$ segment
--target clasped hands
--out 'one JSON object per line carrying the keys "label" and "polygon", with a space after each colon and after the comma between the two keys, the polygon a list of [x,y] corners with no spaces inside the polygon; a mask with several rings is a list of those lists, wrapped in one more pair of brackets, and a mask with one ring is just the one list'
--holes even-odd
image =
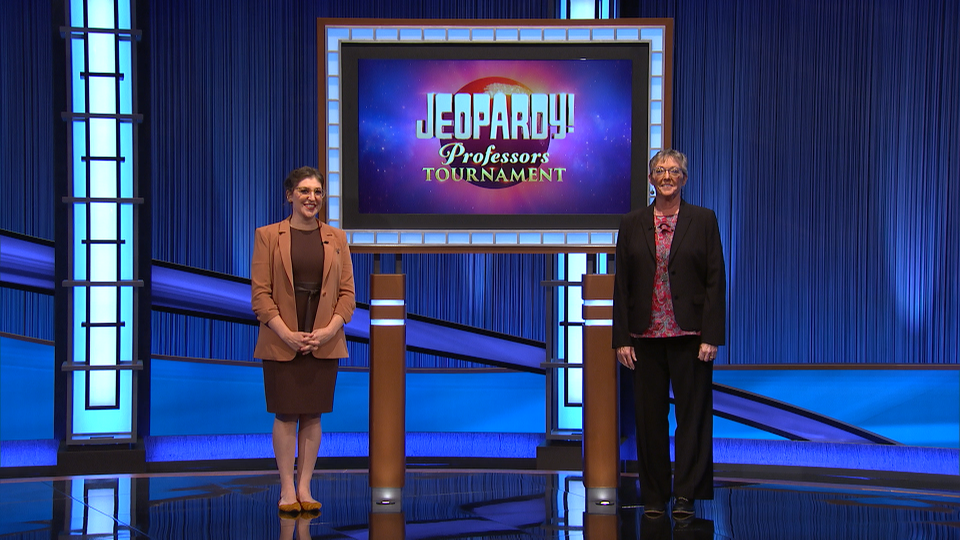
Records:
{"label": "clasped hands", "polygon": [[310,332],[298,332],[290,331],[288,335],[284,336],[283,339],[290,348],[296,350],[300,353],[307,354],[312,352],[331,339],[335,333],[327,327],[323,327]]}

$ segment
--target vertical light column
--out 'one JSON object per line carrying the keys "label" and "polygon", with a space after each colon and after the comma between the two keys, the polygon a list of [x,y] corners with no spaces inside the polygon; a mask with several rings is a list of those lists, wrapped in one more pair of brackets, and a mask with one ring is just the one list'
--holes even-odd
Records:
{"label": "vertical light column", "polygon": [[616,17],[616,4],[617,0],[559,0],[558,2],[560,19],[608,19]]}
{"label": "vertical light column", "polygon": [[611,538],[616,539],[617,535],[609,537],[593,536],[584,536],[584,519],[587,515],[584,510],[585,495],[581,474],[574,472],[558,471],[545,477],[545,508],[546,514],[544,522],[558,526],[559,538],[582,538],[589,540],[596,538]]}
{"label": "vertical light column", "polygon": [[371,274],[370,336],[370,385],[369,478],[372,496],[372,513],[401,512],[401,495],[405,480],[405,356],[406,352],[405,331],[405,276],[401,274]]}
{"label": "vertical light column", "polygon": [[584,483],[587,493],[587,513],[616,514],[620,464],[619,449],[619,433],[618,366],[612,346],[612,326],[614,274],[592,274],[583,276],[583,361],[583,431]]}
{"label": "vertical light column", "polygon": [[[582,279],[588,270],[590,256],[584,253],[571,253],[556,256],[557,267],[554,295],[556,325],[553,334],[555,338],[551,344],[557,362],[550,362],[548,366],[556,369],[556,376],[548,383],[556,386],[547,393],[556,397],[550,413],[547,438],[569,440],[580,440],[583,423],[582,414],[583,392],[583,347],[584,333]],[[595,271],[602,274],[607,271],[607,256],[602,254],[595,257]]]}
{"label": "vertical light column", "polygon": [[571,253],[558,256],[558,276],[563,284],[557,290],[558,298],[557,343],[558,357],[567,367],[558,371],[559,388],[557,408],[558,414],[556,430],[561,434],[567,434],[567,438],[580,439],[582,427],[582,322],[581,309],[582,303],[581,280],[587,269],[587,255],[583,253]]}
{"label": "vertical light column", "polygon": [[64,498],[65,510],[64,529],[60,537],[69,538],[102,538],[121,539],[134,538],[138,535],[135,528],[136,506],[136,489],[131,477],[92,477],[65,480],[64,492],[71,496]]}
{"label": "vertical light column", "polygon": [[143,367],[136,355],[138,336],[136,315],[138,290],[144,283],[138,279],[136,209],[144,201],[136,192],[134,160],[136,125],[143,117],[135,112],[135,41],[141,34],[132,28],[133,0],[64,0],[68,25],[60,29],[66,44],[68,87],[67,111],[61,114],[67,123],[68,195],[62,199],[68,211],[68,277],[61,283],[68,291],[67,326],[67,359],[60,368],[68,372],[66,444],[104,444],[136,441],[136,371]]}

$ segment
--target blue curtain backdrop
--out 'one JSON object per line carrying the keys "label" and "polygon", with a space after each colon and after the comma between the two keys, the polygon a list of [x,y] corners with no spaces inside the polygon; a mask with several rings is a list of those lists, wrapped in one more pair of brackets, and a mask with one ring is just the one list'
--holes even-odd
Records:
{"label": "blue curtain backdrop", "polygon": [[[54,144],[53,137],[54,123],[60,113],[53,108],[52,54],[53,26],[50,1],[13,0],[2,4],[0,20],[0,229],[48,240],[54,239],[54,201],[53,184]],[[53,340],[53,296],[0,287],[0,331],[42,339]]]}
{"label": "blue curtain backdrop", "polygon": [[[154,197],[154,258],[248,277],[253,227],[277,221],[288,213],[280,184],[288,171],[304,164],[317,165],[318,140],[316,19],[320,17],[442,18],[547,18],[552,0],[517,2],[446,2],[438,0],[412,3],[381,1],[335,2],[278,2],[222,0],[151,2],[151,28],[146,38],[151,44],[152,62]],[[225,238],[211,250],[211,238]]]}
{"label": "blue curtain backdrop", "polygon": [[[439,18],[548,18],[551,2],[544,0],[521,2],[425,2],[408,5],[392,2],[292,2],[279,9],[274,2],[209,1],[151,2],[151,31],[147,38],[152,45],[154,258],[249,277],[253,228],[283,219],[289,212],[280,186],[286,173],[297,166],[317,164],[317,120],[316,18],[321,17]],[[538,284],[544,277],[543,255],[436,255],[403,257],[404,270],[408,275],[408,311],[542,341],[545,329],[544,292]],[[164,354],[250,360],[255,332],[234,324],[205,321],[173,314],[154,314],[153,351]],[[373,265],[372,255],[354,254],[357,301],[369,302],[369,278]],[[472,367],[471,363],[411,353],[407,363],[412,367]],[[368,365],[368,346],[351,343],[349,365]],[[524,310],[506,313],[493,307],[507,305]]]}
{"label": "blue curtain backdrop", "polygon": [[54,204],[53,183],[54,143],[53,139],[54,121],[59,118],[59,111],[53,111],[53,72],[52,63],[53,21],[50,2],[23,0],[14,0],[3,3],[0,19],[0,121],[0,228],[49,240],[54,238],[53,214]]}
{"label": "blue curtain backdrop", "polygon": [[825,0],[641,1],[630,7],[641,17],[672,17],[675,21],[674,145],[692,158],[686,199],[716,209],[722,225],[728,264],[729,363],[833,362],[957,363],[960,328],[960,216],[960,5],[954,0]]}
{"label": "blue curtain backdrop", "polygon": [[[720,363],[957,363],[960,344],[960,157],[960,8],[954,0],[765,1],[643,0],[621,3],[625,14],[675,19],[674,145],[691,156],[691,177],[684,197],[718,211],[729,273],[729,346],[722,349]],[[247,277],[253,228],[284,217],[280,184],[286,170],[317,160],[316,17],[543,18],[553,15],[553,1],[396,3],[385,1],[268,3],[251,0],[149,2],[151,25],[143,31],[151,56],[154,258]],[[0,228],[52,239],[52,127],[60,112],[53,111],[48,68],[53,40],[50,7],[46,2],[5,1],[0,48],[2,90]],[[404,256],[404,266],[411,280],[410,311],[540,339],[542,258],[530,256]],[[167,328],[188,328],[198,344],[155,343],[155,348],[194,347],[212,357],[241,357],[250,331],[155,314],[155,339],[170,339]],[[0,330],[26,334],[52,326],[52,313],[21,293],[0,288]],[[358,293],[364,299],[371,256],[358,256]],[[523,312],[495,316],[497,305],[510,305],[513,297],[524,297]]]}

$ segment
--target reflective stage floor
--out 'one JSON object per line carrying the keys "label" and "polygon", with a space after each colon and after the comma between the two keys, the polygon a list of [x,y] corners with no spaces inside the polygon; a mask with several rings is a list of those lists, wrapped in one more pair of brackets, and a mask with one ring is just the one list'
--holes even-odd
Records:
{"label": "reflective stage floor", "polygon": [[668,516],[655,520],[646,519],[636,504],[635,477],[623,476],[619,513],[608,516],[585,516],[584,491],[580,472],[426,469],[408,471],[400,514],[372,514],[367,471],[320,471],[314,478],[313,493],[324,505],[319,515],[290,519],[279,517],[276,508],[279,492],[278,478],[274,471],[255,472],[14,479],[0,481],[0,539],[99,538],[188,539],[473,539],[635,539],[960,539],[960,480],[954,489],[936,491],[883,487],[862,478],[855,484],[717,479],[714,501],[696,501],[697,518],[679,523]]}

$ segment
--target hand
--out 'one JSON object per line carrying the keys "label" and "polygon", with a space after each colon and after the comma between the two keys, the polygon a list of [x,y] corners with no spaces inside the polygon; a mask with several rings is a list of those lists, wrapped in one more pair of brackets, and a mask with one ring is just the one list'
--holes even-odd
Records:
{"label": "hand", "polygon": [[701,343],[698,355],[698,359],[704,362],[708,362],[712,361],[716,358],[718,349],[717,346],[712,345],[705,343]]}
{"label": "hand", "polygon": [[308,346],[308,338],[310,334],[303,332],[286,331],[280,338],[292,349],[300,352],[304,352],[304,347]]}
{"label": "hand", "polygon": [[300,350],[304,353],[311,352],[319,347],[333,338],[336,332],[329,327],[317,329],[310,333],[306,334],[305,349]]}
{"label": "hand", "polygon": [[616,351],[617,360],[623,365],[631,370],[635,369],[636,357],[634,347],[630,346],[618,347]]}

